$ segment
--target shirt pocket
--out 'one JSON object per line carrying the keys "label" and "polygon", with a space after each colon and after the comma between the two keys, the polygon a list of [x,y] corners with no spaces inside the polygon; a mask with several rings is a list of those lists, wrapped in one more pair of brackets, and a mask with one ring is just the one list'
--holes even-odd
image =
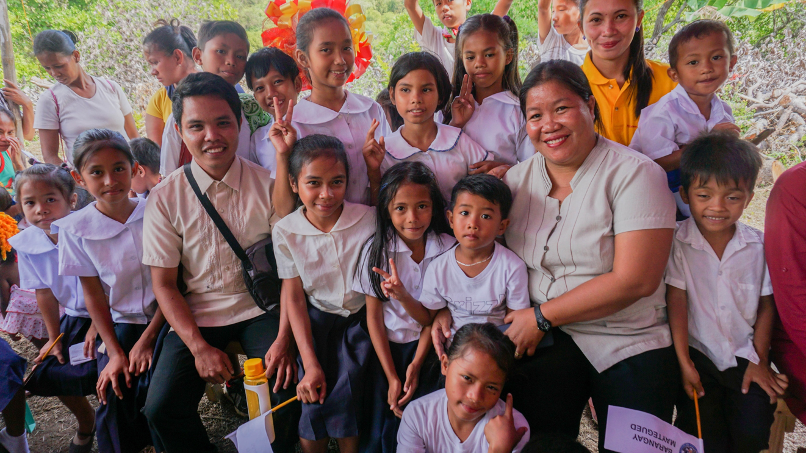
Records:
{"label": "shirt pocket", "polygon": [[758,309],[758,303],[760,296],[760,286],[752,283],[742,282],[736,282],[732,289],[735,303],[740,313],[745,320],[750,321],[755,321]]}

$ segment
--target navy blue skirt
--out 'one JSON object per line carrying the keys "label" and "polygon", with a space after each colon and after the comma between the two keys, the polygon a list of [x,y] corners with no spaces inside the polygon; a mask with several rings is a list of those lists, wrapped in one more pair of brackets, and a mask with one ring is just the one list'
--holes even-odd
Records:
{"label": "navy blue skirt", "polygon": [[[111,384],[107,386],[106,394],[107,404],[99,406],[96,412],[96,425],[98,446],[99,452],[138,452],[147,446],[153,445],[150,432],[146,418],[141,411],[144,406],[147,395],[149,371],[139,376],[131,375],[132,387],[128,388],[125,384],[125,377],[122,373],[118,378],[124,399],[118,399],[113,390]],[[117,340],[127,356],[147,327],[147,325],[115,323],[114,328]],[[110,358],[106,353],[97,352],[98,371],[102,371],[109,362]],[[99,336],[96,346],[100,347],[101,341]],[[152,359],[152,368],[155,363]]]}
{"label": "navy blue skirt", "polygon": [[33,371],[32,376],[26,386],[26,390],[37,396],[85,396],[95,394],[98,372],[96,361],[90,361],[74,366],[70,364],[69,347],[76,344],[84,343],[86,335],[91,325],[91,319],[87,318],[62,315],[60,322],[60,332],[64,334],[60,342],[65,363],[61,365],[55,356],[49,356]]}
{"label": "navy blue skirt", "polygon": [[[324,404],[302,404],[302,412],[299,424],[299,437],[309,440],[318,440],[328,437],[345,438],[359,435],[359,428],[363,419],[363,396],[366,371],[370,356],[375,356],[366,326],[366,312],[365,308],[347,317],[326,313],[309,305],[308,310],[316,356],[325,375],[327,394]],[[301,357],[298,357],[300,379],[305,376]]]}
{"label": "navy blue skirt", "polygon": [[26,360],[18,355],[16,353],[5,340],[0,338],[0,411],[5,408],[16,394],[23,387],[24,376],[26,368]]}
{"label": "navy blue skirt", "polygon": [[[366,397],[366,406],[368,410],[367,420],[365,425],[366,429],[361,433],[360,452],[378,452],[393,453],[397,451],[397,433],[401,421],[389,407],[387,399],[389,385],[381,364],[376,355],[372,355],[367,378]],[[430,348],[420,371],[418,386],[411,401],[444,387],[439,362],[434,349]],[[408,343],[402,343],[389,342],[391,354],[397,375],[403,385],[405,385],[406,373],[409,366],[414,359],[419,341],[419,339]]]}

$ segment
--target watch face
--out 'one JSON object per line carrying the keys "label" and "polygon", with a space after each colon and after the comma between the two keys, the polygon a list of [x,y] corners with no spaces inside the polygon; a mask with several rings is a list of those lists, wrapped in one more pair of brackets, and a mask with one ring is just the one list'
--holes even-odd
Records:
{"label": "watch face", "polygon": [[551,324],[548,320],[544,320],[538,323],[538,327],[541,331],[548,332],[551,328]]}

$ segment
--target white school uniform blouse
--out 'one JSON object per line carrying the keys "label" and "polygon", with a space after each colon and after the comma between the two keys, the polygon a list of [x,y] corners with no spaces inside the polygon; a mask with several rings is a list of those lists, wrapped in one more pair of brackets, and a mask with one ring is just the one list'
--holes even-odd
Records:
{"label": "white school uniform blouse", "polygon": [[[403,453],[485,453],[489,451],[489,444],[484,433],[487,423],[495,417],[504,414],[507,404],[501,399],[479,420],[468,438],[463,443],[457,436],[450,423],[448,413],[448,398],[444,388],[413,401],[404,409],[397,437],[398,446],[396,452]],[[524,416],[517,410],[513,408],[513,417],[515,429],[526,426],[527,430],[512,452],[520,452],[530,439],[530,430],[529,425]]]}
{"label": "white school uniform blouse", "polygon": [[380,123],[375,133],[375,139],[391,135],[391,131],[381,106],[368,97],[347,92],[346,100],[338,112],[311,102],[305,97],[294,107],[292,126],[296,129],[299,139],[315,134],[322,134],[338,138],[344,145],[350,167],[348,176],[349,180],[345,200],[355,203],[369,204],[370,200],[368,174],[362,151],[373,119]]}
{"label": "white school uniform blouse", "polygon": [[422,33],[418,33],[416,29],[414,31],[414,39],[420,45],[422,50],[430,53],[436,56],[445,68],[451,81],[454,73],[455,55],[455,47],[456,43],[449,43],[444,35],[453,35],[445,26],[439,28],[434,25],[427,15],[423,24]]}
{"label": "white school uniform blouse", "polygon": [[[438,235],[431,231],[426,238],[425,252],[423,260],[418,264],[411,258],[412,252],[406,244],[399,236],[395,235],[395,245],[389,245],[390,249],[388,253],[390,258],[394,259],[399,278],[411,296],[416,300],[420,298],[425,272],[431,262],[438,256],[453,246],[457,240],[447,234]],[[391,298],[383,304],[383,317],[388,340],[397,343],[408,343],[419,339],[423,327],[411,317],[400,302],[395,299]],[[364,247],[358,269],[358,278],[353,283],[353,290],[366,295],[376,296],[370,281],[370,273],[374,273],[369,266],[367,260],[371,242],[367,242]]]}
{"label": "white school uniform blouse", "polygon": [[381,166],[381,171],[384,172],[397,163],[406,161],[421,162],[434,172],[441,193],[446,202],[450,202],[453,187],[460,179],[468,175],[470,165],[478,162],[492,159],[491,155],[459,128],[437,123],[438,129],[437,135],[426,152],[410,145],[401,134],[401,128],[385,139],[385,143],[387,152]]}
{"label": "white school uniform blouse", "polygon": [[59,276],[59,246],[53,243],[43,229],[35,227],[29,227],[8,239],[9,244],[15,249],[18,255],[18,266],[21,288],[33,290],[42,289],[50,289],[61,306],[65,308],[65,312],[68,316],[89,318],[89,314],[85,306],[83,293],[78,276]]}
{"label": "white school uniform blouse", "polygon": [[[182,139],[175,127],[176,123],[172,114],[167,121],[163,132],[160,156],[160,174],[164,177],[169,175],[178,168],[181,151]],[[250,151],[251,145],[251,130],[245,115],[242,111],[241,122],[241,126],[238,137],[238,146],[235,154],[248,160],[252,160]]]}
{"label": "white school uniform blouse", "polygon": [[258,164],[265,169],[270,171],[272,179],[276,178],[276,170],[277,166],[276,155],[276,151],[269,137],[269,132],[274,122],[272,117],[270,123],[257,129],[251,136],[251,140],[249,160]]}
{"label": "white school uniform blouse", "polygon": [[[602,274],[612,271],[615,248],[615,235],[634,230],[675,228],[675,202],[666,182],[666,175],[663,169],[646,156],[599,136],[597,143],[569,183],[574,191],[561,203],[548,195],[552,187],[541,153],[510,169],[503,179],[513,192],[513,201],[511,221],[505,235],[508,247],[526,262],[529,274],[529,291],[532,302],[540,304],[557,297]],[[624,359],[650,350],[670,346],[671,338],[667,320],[664,283],[659,281],[657,291],[614,314],[600,319],[563,325],[561,329],[569,334],[599,373]]]}
{"label": "white school uniform blouse", "polygon": [[535,154],[535,150],[525,130],[525,120],[520,109],[520,103],[517,97],[509,91],[502,91],[483,100],[482,104],[475,103],[475,110],[472,116],[463,129],[470,137],[482,146],[485,150],[494,155],[493,160],[512,165],[526,160]]}
{"label": "white school uniform blouse", "polygon": [[107,295],[114,323],[147,324],[156,311],[157,305],[152,288],[150,267],[142,264],[143,250],[143,217],[147,201],[137,198],[137,205],[127,221],[122,224],[101,213],[96,207],[96,202],[53,223],[51,229],[59,234],[59,274],[66,276],[96,276],[100,278],[104,291]]}
{"label": "white school uniform blouse", "polygon": [[677,85],[671,92],[665,95],[657,102],[643,109],[639,121],[637,129],[630,143],[630,148],[639,151],[654,160],[664,157],[679,149],[683,145],[688,144],[702,134],[709,132],[715,126],[720,123],[735,123],[730,106],[724,102],[715,94],[711,101],[711,114],[708,120],[701,114],[697,106],[685,90],[682,85]]}
{"label": "white school uniform blouse", "polygon": [[736,356],[758,364],[759,358],[753,344],[754,326],[757,317],[759,297],[774,294],[765,258],[762,232],[739,222],[736,223],[736,230],[719,261],[712,248],[702,235],[692,217],[680,223],[676,231],[666,273],[665,282],[669,285],[686,291],[688,300],[688,316],[689,344],[707,356],[720,371],[737,366]]}
{"label": "white school uniform blouse", "polygon": [[589,46],[585,49],[579,50],[568,42],[565,37],[557,32],[552,24],[549,32],[544,41],[539,44],[539,54],[541,62],[546,62],[552,60],[562,60],[569,61],[579,66],[583,65],[587,53],[590,49]]}
{"label": "white school uniform blouse", "polygon": [[312,225],[307,219],[304,213],[305,207],[301,207],[278,222],[271,233],[279,277],[286,280],[300,276],[309,303],[321,311],[346,317],[359,311],[365,305],[365,295],[353,290],[353,282],[362,247],[367,239],[373,234],[375,226],[375,208],[345,201],[343,210],[338,220],[329,233],[323,232]]}
{"label": "white school uniform blouse", "polygon": [[432,261],[423,283],[423,289],[419,300],[427,309],[438,310],[448,306],[453,319],[452,333],[468,323],[492,323],[498,326],[503,325],[507,308],[514,310],[525,309],[531,307],[528,290],[528,275],[525,263],[514,253],[496,241],[493,255],[486,267],[480,274],[472,278],[468,277],[456,262],[456,246]]}

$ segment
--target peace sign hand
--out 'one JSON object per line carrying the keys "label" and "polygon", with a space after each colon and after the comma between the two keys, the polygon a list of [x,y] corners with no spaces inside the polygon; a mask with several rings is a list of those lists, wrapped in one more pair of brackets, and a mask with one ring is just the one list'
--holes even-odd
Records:
{"label": "peace sign hand", "polygon": [[269,134],[270,139],[275,149],[278,158],[287,159],[290,154],[297,139],[297,132],[291,125],[291,121],[293,113],[294,99],[289,99],[287,114],[284,120],[280,110],[278,97],[273,98],[275,113],[275,121],[270,129]]}
{"label": "peace sign hand", "polygon": [[465,74],[461,86],[460,93],[453,101],[451,105],[451,110],[452,118],[450,123],[451,125],[459,128],[463,128],[473,115],[475,108],[475,101],[472,94],[473,83],[470,82],[469,75]]}
{"label": "peace sign hand", "polygon": [[375,171],[379,171],[386,153],[384,136],[377,140],[374,138],[376,129],[380,124],[378,120],[373,119],[371,126],[367,134],[365,144],[362,151],[369,172]]}
{"label": "peace sign hand", "polygon": [[373,266],[373,271],[381,275],[385,280],[381,285],[382,290],[385,296],[399,301],[407,298],[411,298],[408,292],[399,277],[397,269],[393,259],[389,258],[391,275],[383,270]]}
{"label": "peace sign hand", "polygon": [[488,452],[507,453],[512,452],[528,430],[527,426],[516,428],[513,415],[513,398],[511,394],[508,394],[506,400],[506,408],[504,414],[495,417],[490,420],[485,427],[484,433],[489,445]]}

